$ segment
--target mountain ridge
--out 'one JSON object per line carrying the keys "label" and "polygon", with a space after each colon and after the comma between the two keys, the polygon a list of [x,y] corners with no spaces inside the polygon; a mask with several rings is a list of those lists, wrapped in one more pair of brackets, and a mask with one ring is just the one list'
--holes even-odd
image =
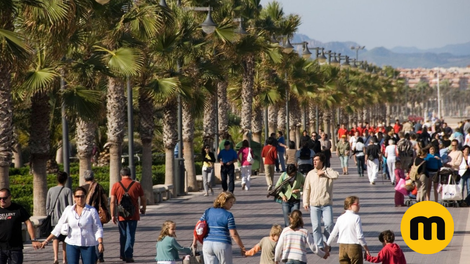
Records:
{"label": "mountain ridge", "polygon": [[[375,64],[379,66],[389,65],[393,67],[410,68],[427,68],[442,67],[446,68],[453,67],[470,67],[470,42],[459,44],[451,44],[440,48],[426,49],[421,49],[414,47],[396,47],[389,49],[382,47],[376,47],[369,50],[366,48],[358,51],[358,59],[367,61]],[[304,41],[308,42],[310,47],[324,47],[325,51],[330,50],[334,52],[349,56],[351,58],[356,58],[356,50],[351,50],[352,46],[360,46],[355,42],[351,41],[341,42],[337,41],[331,42],[323,42],[309,38],[307,35],[299,34],[295,34],[291,43],[300,43]],[[296,46],[297,52],[302,52],[302,46]],[[312,58],[315,58],[315,50],[311,50],[312,54]]]}

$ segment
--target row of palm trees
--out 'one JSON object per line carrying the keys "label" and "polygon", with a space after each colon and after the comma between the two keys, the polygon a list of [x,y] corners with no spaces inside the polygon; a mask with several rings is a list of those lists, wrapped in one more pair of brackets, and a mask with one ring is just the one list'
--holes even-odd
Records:
{"label": "row of palm trees", "polygon": [[[293,36],[301,22],[297,15],[285,15],[280,4],[275,1],[262,8],[259,0],[187,0],[180,4],[169,2],[169,7],[162,7],[154,0],[114,0],[102,5],[94,0],[13,0],[0,2],[0,187],[9,186],[8,170],[14,153],[21,153],[21,144],[27,144],[30,150],[30,164],[34,182],[34,215],[45,215],[45,199],[47,191],[46,166],[57,146],[60,136],[60,107],[64,103],[72,133],[75,137],[81,172],[90,168],[94,143],[104,138],[110,154],[110,186],[119,180],[122,149],[126,128],[126,81],[130,79],[131,85],[136,92],[133,101],[138,131],[142,145],[142,184],[149,201],[153,201],[151,168],[153,146],[162,144],[165,150],[166,184],[173,184],[173,150],[177,142],[177,97],[181,95],[183,116],[183,145],[189,190],[197,190],[196,175],[194,164],[194,120],[203,119],[203,141],[210,145],[216,136],[228,131],[228,114],[231,110],[241,118],[241,133],[252,131],[255,141],[261,142],[264,108],[268,111],[269,132],[285,127],[285,118],[291,119],[291,131],[297,130],[303,112],[308,113],[309,125],[316,123],[314,109],[319,109],[326,129],[334,118],[334,111],[338,109],[346,116],[356,114],[360,120],[368,115],[382,111],[385,116],[403,88],[402,81],[391,78],[398,75],[392,67],[375,68],[373,73],[322,65],[316,61],[304,59],[294,53],[286,54],[278,43]],[[214,33],[205,35],[198,27],[204,16],[183,7],[210,6],[214,9],[213,16],[218,25]],[[248,34],[242,36],[233,32],[236,27],[235,18],[242,18]],[[155,133],[161,127],[162,141],[155,142]],[[285,100],[289,100],[290,116],[285,116]],[[67,85],[61,89],[61,78]],[[99,129],[105,124],[106,130]]]}

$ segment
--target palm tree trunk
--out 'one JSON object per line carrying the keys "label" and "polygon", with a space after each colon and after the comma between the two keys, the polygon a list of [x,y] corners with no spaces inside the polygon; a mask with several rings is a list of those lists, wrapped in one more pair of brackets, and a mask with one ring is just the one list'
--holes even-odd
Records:
{"label": "palm tree trunk", "polygon": [[297,98],[293,96],[291,96],[289,102],[289,112],[290,128],[290,132],[289,136],[290,140],[294,140],[293,139],[297,141],[296,143],[298,144],[298,138],[297,134],[299,133],[299,129],[301,118],[301,114],[299,102]]}
{"label": "palm tree trunk", "polygon": [[316,105],[315,105],[310,101],[308,104],[308,124],[309,136],[314,130],[315,132],[315,123],[319,121],[317,120],[316,119]]}
{"label": "palm tree trunk", "polygon": [[123,84],[124,83],[117,79],[109,77],[108,80],[107,107],[107,133],[108,141],[106,145],[109,146],[110,160],[110,187],[120,180],[121,159],[123,138],[124,138],[126,114],[126,106],[125,89]]}
{"label": "palm tree trunk", "polygon": [[45,205],[46,207],[47,179],[46,165],[50,155],[50,132],[49,128],[50,120],[50,113],[49,96],[45,93],[37,93],[33,95],[31,110],[31,120],[30,141],[29,145],[31,150],[31,164],[33,175],[33,215],[38,216],[42,216],[46,215]]}
{"label": "palm tree trunk", "polygon": [[228,116],[229,104],[227,100],[227,90],[228,82],[226,81],[220,81],[217,85],[217,92],[218,98],[217,96],[218,104],[218,130],[219,140],[221,140],[221,136],[228,132]]}
{"label": "palm tree trunk", "polygon": [[286,104],[282,103],[277,106],[280,106],[276,109],[278,109],[277,116],[277,129],[281,131],[285,131],[285,133],[287,133],[286,128],[286,116],[285,105]]}
{"label": "palm tree trunk", "polygon": [[[255,109],[256,110],[252,112],[252,136],[253,134],[252,140],[261,143],[261,136],[263,128],[263,115],[264,111],[262,111],[263,108],[260,103],[259,100],[255,100],[253,109]],[[253,96],[257,97],[257,94]]]}
{"label": "palm tree trunk", "polygon": [[164,103],[163,108],[163,142],[165,149],[165,184],[172,185],[176,188],[174,185],[174,149],[178,140],[177,123],[177,102],[176,98],[172,98]]}
{"label": "palm tree trunk", "polygon": [[182,114],[183,118],[183,146],[184,160],[188,183],[187,188],[188,191],[198,191],[198,187],[197,185],[195,168],[194,155],[193,143],[194,133],[194,126],[193,109],[188,102],[183,102],[183,110]]}
{"label": "palm tree trunk", "polygon": [[139,110],[140,114],[139,117],[140,124],[139,128],[139,132],[142,144],[142,176],[141,181],[145,196],[147,199],[147,204],[154,204],[153,186],[152,173],[152,141],[154,134],[155,126],[154,119],[154,105],[152,100],[147,93],[145,93],[143,89],[139,89]]}
{"label": "palm tree trunk", "polygon": [[[273,104],[275,105],[269,105],[268,110],[268,126],[269,134],[274,133],[276,132],[277,128],[277,124],[278,120],[277,117],[278,113],[278,109],[277,105]],[[268,136],[270,135],[265,135]]]}
{"label": "palm tree trunk", "polygon": [[217,119],[215,104],[216,96],[212,94],[207,94],[207,99],[204,105],[204,110],[203,125],[204,123],[203,131],[204,129],[203,136],[203,143],[204,145],[208,145],[212,147],[214,142],[214,137],[216,133],[216,117]]}
{"label": "palm tree trunk", "polygon": [[22,150],[21,144],[20,143],[16,143],[14,147],[13,158],[14,156],[14,168],[18,169],[22,167],[23,167]]}
{"label": "palm tree trunk", "polygon": [[85,170],[91,170],[92,168],[91,158],[92,158],[96,132],[97,126],[96,122],[89,121],[85,121],[79,118],[77,122],[76,134],[77,150],[77,155],[79,159],[80,168],[79,173],[79,185],[81,186],[85,184],[85,180],[83,176]]}
{"label": "palm tree trunk", "polygon": [[242,80],[242,85],[241,98],[242,102],[241,115],[241,125],[242,133],[244,133],[251,130],[252,116],[253,93],[254,77],[254,69],[255,63],[253,54],[245,58],[244,65],[244,72]]}

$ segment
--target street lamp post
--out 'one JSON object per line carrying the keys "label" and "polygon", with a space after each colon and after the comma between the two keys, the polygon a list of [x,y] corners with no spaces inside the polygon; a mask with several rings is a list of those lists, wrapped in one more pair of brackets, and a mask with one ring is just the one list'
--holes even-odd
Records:
{"label": "street lamp post", "polygon": [[[178,195],[184,195],[185,177],[185,172],[184,159],[182,155],[182,148],[183,144],[182,135],[182,100],[181,95],[179,92],[177,98],[178,111],[177,115],[178,143],[178,156],[175,161],[174,182],[174,189]],[[212,18],[211,13],[212,7],[184,7],[184,10],[191,11],[196,11],[209,12],[204,22],[200,24],[203,30],[206,34],[210,34],[214,32],[217,26],[214,22]],[[163,7],[168,7],[165,0],[160,0],[159,5]],[[180,61],[178,58],[177,63],[177,71],[179,74],[181,67]],[[176,5],[181,6],[181,1],[178,0]]]}
{"label": "street lamp post", "polygon": [[358,60],[358,54],[359,50],[361,50],[365,49],[365,46],[351,46],[351,48],[350,46],[351,50],[355,50],[356,52],[356,60]]}

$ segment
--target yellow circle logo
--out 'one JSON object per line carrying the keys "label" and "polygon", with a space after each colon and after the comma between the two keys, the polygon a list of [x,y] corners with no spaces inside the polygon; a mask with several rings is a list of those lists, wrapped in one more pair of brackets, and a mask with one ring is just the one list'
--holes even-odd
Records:
{"label": "yellow circle logo", "polygon": [[415,204],[408,209],[403,216],[401,223],[401,234],[406,244],[414,251],[423,254],[434,254],[444,249],[451,242],[454,232],[454,222],[451,214],[445,207],[438,203],[430,201],[424,201]]}

